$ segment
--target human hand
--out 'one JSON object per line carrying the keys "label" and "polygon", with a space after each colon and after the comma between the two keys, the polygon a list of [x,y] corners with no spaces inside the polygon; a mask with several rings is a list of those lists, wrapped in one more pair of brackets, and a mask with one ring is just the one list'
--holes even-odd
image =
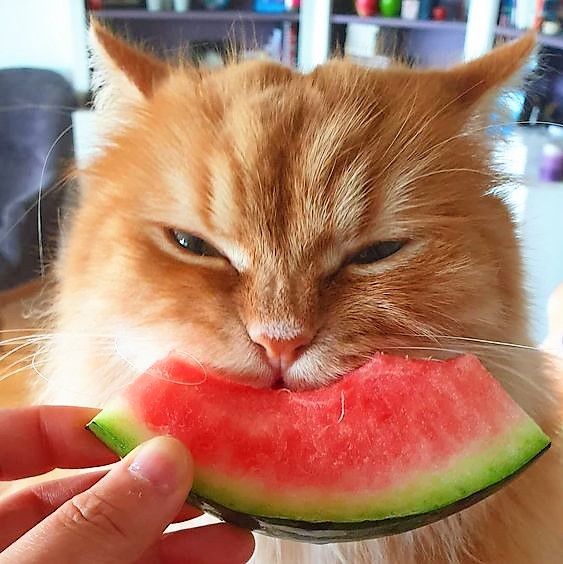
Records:
{"label": "human hand", "polygon": [[[184,521],[200,514],[198,510],[185,505],[186,496],[192,485],[193,467],[189,454],[180,442],[171,438],[160,437],[143,444],[109,470],[101,470],[36,485],[0,500],[0,564],[16,564],[149,563],[232,564],[246,562],[252,554],[254,542],[250,533],[225,524],[217,524],[164,534],[164,529],[173,521]],[[0,480],[10,480],[42,474],[56,468],[85,468],[104,465],[115,461],[116,457],[83,428],[96,413],[96,409],[42,406],[29,408],[0,410]]]}

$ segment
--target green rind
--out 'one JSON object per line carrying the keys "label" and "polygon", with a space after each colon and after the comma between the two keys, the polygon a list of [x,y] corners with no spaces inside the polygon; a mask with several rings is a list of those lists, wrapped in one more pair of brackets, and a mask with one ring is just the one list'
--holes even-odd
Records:
{"label": "green rind", "polygon": [[332,493],[313,489],[296,491],[292,499],[278,497],[256,483],[230,476],[227,480],[208,471],[196,473],[193,491],[205,498],[217,501],[229,508],[248,514],[313,522],[317,521],[348,522],[383,519],[424,513],[445,507],[499,482],[515,473],[549,445],[549,439],[531,419],[526,418],[516,427],[512,427],[509,432],[495,438],[492,444],[485,449],[479,449],[477,444],[473,451],[457,458],[448,468],[439,468],[433,472],[417,476],[384,492],[354,492]]}
{"label": "green rind", "polygon": [[143,442],[157,435],[152,432],[140,421],[136,417],[126,403],[120,400],[116,400],[110,404],[91,421],[85,427],[90,431],[114,452],[121,457],[125,456],[137,446]]}
{"label": "green rind", "polygon": [[189,499],[190,503],[219,518],[242,528],[253,530],[269,536],[317,544],[368,540],[402,533],[431,524],[463,510],[493,494],[510,482],[549,449],[549,443],[543,450],[515,473],[492,485],[487,488],[442,508],[416,515],[358,522],[313,522],[272,518],[237,512],[194,494],[190,493]]}
{"label": "green rind", "polygon": [[[232,476],[215,475],[210,471],[197,468],[192,491],[195,497],[208,500],[235,512],[274,519],[308,522],[358,523],[421,515],[440,510],[497,484],[516,473],[549,446],[549,439],[531,419],[523,417],[519,423],[512,426],[506,434],[496,437],[492,444],[484,449],[477,445],[474,451],[458,458],[448,468],[425,474],[373,497],[371,492],[337,493],[333,494],[312,489],[296,491],[292,499],[287,496],[277,497],[254,481]],[[109,447],[122,457],[143,441],[155,435],[138,420],[124,401],[117,401],[104,410],[88,425],[89,429]]]}

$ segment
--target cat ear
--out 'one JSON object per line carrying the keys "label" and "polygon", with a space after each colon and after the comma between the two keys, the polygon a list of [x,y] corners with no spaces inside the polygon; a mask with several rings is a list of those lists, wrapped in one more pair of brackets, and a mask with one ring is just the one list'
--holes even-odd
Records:
{"label": "cat ear", "polygon": [[506,44],[493,50],[480,58],[464,64],[456,66],[445,72],[445,85],[449,95],[456,95],[456,101],[469,107],[483,99],[495,94],[501,89],[518,80],[526,64],[530,59],[536,45],[536,37],[534,32],[526,34],[518,40]]}
{"label": "cat ear", "polygon": [[97,109],[103,109],[114,106],[122,107],[127,104],[138,102],[151,96],[158,84],[162,82],[169,74],[170,68],[168,64],[118,38],[100,23],[92,19],[90,26],[91,60],[93,68],[93,84]]}

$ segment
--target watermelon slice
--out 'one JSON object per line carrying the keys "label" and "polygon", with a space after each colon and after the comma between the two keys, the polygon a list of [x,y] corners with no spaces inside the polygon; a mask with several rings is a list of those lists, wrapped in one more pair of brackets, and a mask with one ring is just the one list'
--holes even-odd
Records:
{"label": "watermelon slice", "polygon": [[228,521],[272,535],[314,542],[329,542],[365,539],[402,532],[427,524],[458,511],[489,495],[527,466],[549,447],[549,439],[472,355],[445,361],[407,359],[378,354],[368,363],[329,386],[311,391],[294,392],[283,389],[256,389],[214,375],[171,357],[157,364],[131,384],[87,426],[91,431],[122,457],[142,441],[159,434],[171,434],[183,441],[190,449],[195,462],[195,482],[189,499],[195,504]]}

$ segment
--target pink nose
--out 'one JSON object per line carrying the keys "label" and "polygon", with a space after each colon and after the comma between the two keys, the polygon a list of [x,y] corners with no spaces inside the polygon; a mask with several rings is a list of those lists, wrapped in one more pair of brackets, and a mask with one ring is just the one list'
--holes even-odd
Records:
{"label": "pink nose", "polygon": [[270,362],[273,366],[282,370],[286,370],[297,358],[304,347],[311,342],[311,338],[307,335],[299,335],[291,339],[281,339],[283,340],[274,339],[264,334],[260,334],[251,337],[257,344],[264,348]]}

